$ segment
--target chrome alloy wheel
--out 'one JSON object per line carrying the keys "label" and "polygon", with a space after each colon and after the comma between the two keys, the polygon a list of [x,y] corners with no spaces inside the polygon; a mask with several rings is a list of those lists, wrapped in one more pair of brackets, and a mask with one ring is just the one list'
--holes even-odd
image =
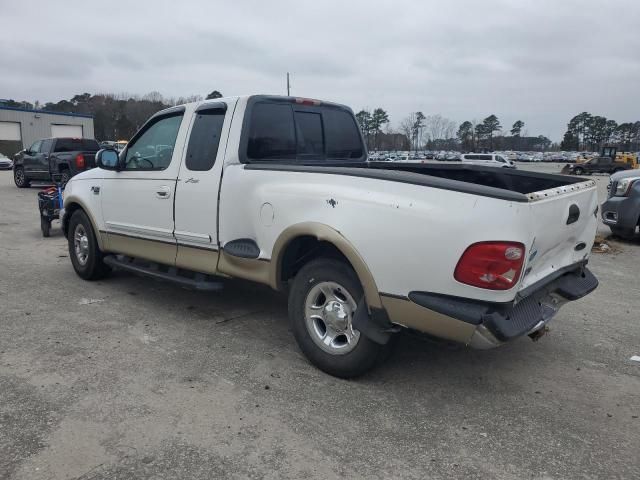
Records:
{"label": "chrome alloy wheel", "polygon": [[85,266],[87,262],[90,253],[89,248],[89,240],[85,229],[82,224],[78,224],[75,229],[74,234],[74,249],[76,257],[78,261],[81,266]]}
{"label": "chrome alloy wheel", "polygon": [[352,327],[352,321],[357,305],[354,299],[344,287],[334,282],[323,281],[314,286],[307,295],[305,303],[305,324],[314,343],[324,351],[332,355],[343,355],[352,351],[356,346],[360,337],[360,332]]}

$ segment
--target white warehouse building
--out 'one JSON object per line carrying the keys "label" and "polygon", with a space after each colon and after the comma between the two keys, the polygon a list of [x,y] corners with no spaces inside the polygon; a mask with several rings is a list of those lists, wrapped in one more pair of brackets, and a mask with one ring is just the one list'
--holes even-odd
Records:
{"label": "white warehouse building", "polygon": [[32,145],[35,141],[45,138],[55,137],[94,138],[94,130],[93,117],[89,115],[70,113],[62,113],[2,106],[0,104],[0,152],[10,157],[15,153]]}

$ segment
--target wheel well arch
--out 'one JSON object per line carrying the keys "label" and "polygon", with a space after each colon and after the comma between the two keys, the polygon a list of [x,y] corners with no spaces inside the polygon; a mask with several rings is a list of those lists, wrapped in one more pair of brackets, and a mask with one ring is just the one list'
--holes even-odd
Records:
{"label": "wheel well arch", "polygon": [[373,276],[364,260],[352,244],[339,232],[327,225],[310,222],[291,226],[281,234],[274,245],[272,258],[271,285],[278,290],[283,289],[287,282],[307,263],[316,258],[325,256],[342,260],[353,268],[363,287],[367,303],[370,307],[381,308],[382,306],[378,290]]}
{"label": "wheel well arch", "polygon": [[61,220],[62,228],[64,236],[68,238],[68,228],[71,217],[75,211],[82,210],[87,216],[92,225],[97,242],[100,249],[104,250],[103,240],[94,218],[88,209],[79,201],[75,199],[65,200],[64,210],[65,209],[63,218]]}

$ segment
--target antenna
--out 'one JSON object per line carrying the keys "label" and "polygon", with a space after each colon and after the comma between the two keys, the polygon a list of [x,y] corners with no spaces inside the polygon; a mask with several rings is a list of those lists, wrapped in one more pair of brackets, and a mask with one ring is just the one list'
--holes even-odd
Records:
{"label": "antenna", "polygon": [[286,76],[287,92],[287,96],[290,96],[290,75],[288,71],[286,74]]}

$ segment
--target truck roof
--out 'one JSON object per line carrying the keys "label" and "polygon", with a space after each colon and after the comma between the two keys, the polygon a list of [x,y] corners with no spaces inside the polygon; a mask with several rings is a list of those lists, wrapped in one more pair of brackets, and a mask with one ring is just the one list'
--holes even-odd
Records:
{"label": "truck roof", "polygon": [[191,105],[195,106],[196,108],[202,105],[213,104],[219,102],[226,102],[238,100],[247,100],[253,97],[261,97],[265,99],[289,100],[292,102],[315,102],[319,105],[331,106],[344,108],[351,110],[347,105],[306,97],[280,95],[264,94],[254,94],[252,95],[244,95],[223,97],[176,105],[159,111],[155,115],[167,113],[178,108],[185,107]]}

